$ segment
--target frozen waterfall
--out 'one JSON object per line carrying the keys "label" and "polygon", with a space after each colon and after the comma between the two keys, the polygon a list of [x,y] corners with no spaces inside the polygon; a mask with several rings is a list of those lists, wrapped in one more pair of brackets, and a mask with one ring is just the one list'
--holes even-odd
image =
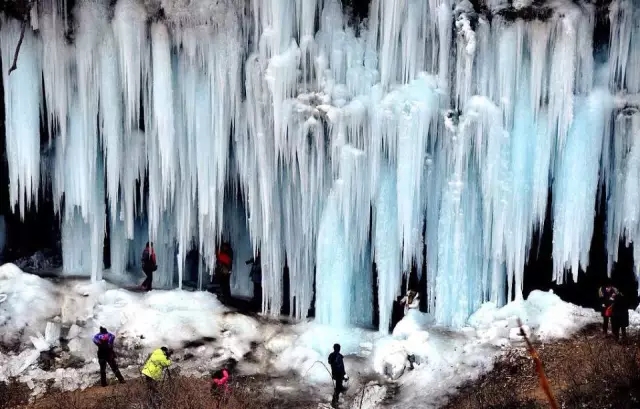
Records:
{"label": "frozen waterfall", "polygon": [[[101,278],[104,238],[109,230],[112,269],[138,265],[143,242],[152,240],[158,248],[158,286],[182,286],[187,252],[197,250],[208,268],[198,268],[198,285],[206,283],[220,238],[230,238],[238,250],[235,274],[242,274],[244,257],[261,250],[264,312],[278,316],[285,300],[283,267],[288,266],[289,300],[294,317],[305,318],[314,298],[318,320],[331,325],[366,325],[372,318],[375,262],[381,331],[388,329],[393,301],[400,294],[402,279],[415,264],[426,277],[427,305],[440,324],[460,326],[483,301],[505,303],[511,295],[522,298],[523,274],[532,238],[544,223],[549,193],[552,189],[554,279],[559,280],[587,265],[598,191],[606,188],[609,265],[616,260],[618,239],[640,240],[640,14],[638,0],[614,0],[608,8],[611,31],[607,48],[593,46],[597,9],[589,2],[560,1],[548,6],[488,1],[486,11],[475,10],[469,1],[372,0],[367,21],[354,27],[339,0],[234,0],[175,2],[156,0],[90,0],[78,2],[69,15],[64,0],[41,0],[31,18],[14,73],[8,74],[22,24],[3,15],[0,30],[11,204],[19,215],[38,205],[38,189],[49,183],[61,219],[64,272]],[[234,291],[250,295],[249,279],[234,277]],[[426,272],[422,267],[426,247]]]}

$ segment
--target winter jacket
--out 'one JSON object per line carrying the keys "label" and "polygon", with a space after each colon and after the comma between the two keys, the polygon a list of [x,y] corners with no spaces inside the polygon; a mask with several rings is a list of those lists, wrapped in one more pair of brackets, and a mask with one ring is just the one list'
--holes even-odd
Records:
{"label": "winter jacket", "polygon": [[98,348],[98,359],[108,359],[112,358],[114,354],[113,347],[115,339],[115,335],[108,333],[100,333],[96,334],[93,338],[93,342]]}
{"label": "winter jacket", "polygon": [[328,360],[329,365],[330,363],[332,374],[332,378],[335,380],[342,380],[346,373],[343,359],[343,355],[338,352],[334,352],[329,355]]}
{"label": "winter jacket", "polygon": [[164,352],[161,348],[154,350],[150,356],[147,360],[141,372],[144,375],[156,381],[162,381],[163,370],[171,365],[171,361],[167,357]]}
{"label": "winter jacket", "polygon": [[602,306],[601,312],[602,316],[605,316],[608,307],[612,306],[614,299],[619,292],[615,287],[612,286],[608,287],[604,286],[599,288],[599,296]]}
{"label": "winter jacket", "polygon": [[212,380],[212,387],[219,391],[221,391],[225,393],[225,394],[229,392],[230,391],[228,383],[229,381],[229,375],[227,370],[223,368],[222,373],[222,378],[218,379],[214,378]]}
{"label": "winter jacket", "polygon": [[629,327],[629,306],[626,300],[626,298],[622,293],[618,293],[615,297],[613,304],[613,308],[611,320],[612,320],[612,325],[617,327],[624,328]]}
{"label": "winter jacket", "polygon": [[218,251],[216,255],[216,260],[218,265],[227,269],[228,270],[227,274],[232,269],[233,263],[233,251],[229,244],[223,244]]}
{"label": "winter jacket", "polygon": [[145,273],[153,272],[157,270],[157,265],[155,249],[151,248],[145,248],[143,252],[142,259],[142,268]]}

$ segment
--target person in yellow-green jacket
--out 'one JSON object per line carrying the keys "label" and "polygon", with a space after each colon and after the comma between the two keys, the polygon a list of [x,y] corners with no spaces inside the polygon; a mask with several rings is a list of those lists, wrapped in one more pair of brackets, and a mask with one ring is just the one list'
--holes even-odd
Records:
{"label": "person in yellow-green jacket", "polygon": [[159,394],[157,387],[158,382],[162,381],[164,369],[170,368],[172,362],[171,362],[170,358],[173,352],[166,347],[162,347],[153,351],[146,361],[141,371],[141,372],[145,379],[150,393],[150,403],[152,407],[155,407],[158,402]]}

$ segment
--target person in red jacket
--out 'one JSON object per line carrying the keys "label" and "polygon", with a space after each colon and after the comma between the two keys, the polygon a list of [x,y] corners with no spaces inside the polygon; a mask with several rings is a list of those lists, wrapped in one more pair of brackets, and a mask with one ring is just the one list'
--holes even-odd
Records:
{"label": "person in red jacket", "polygon": [[229,383],[229,374],[226,368],[222,368],[214,373],[212,379],[211,392],[215,399],[217,407],[226,402],[230,391],[228,383]]}
{"label": "person in red jacket", "polygon": [[233,251],[229,242],[223,241],[219,249],[216,254],[216,265],[215,272],[216,280],[219,285],[222,298],[227,301],[231,299],[230,284],[233,262]]}

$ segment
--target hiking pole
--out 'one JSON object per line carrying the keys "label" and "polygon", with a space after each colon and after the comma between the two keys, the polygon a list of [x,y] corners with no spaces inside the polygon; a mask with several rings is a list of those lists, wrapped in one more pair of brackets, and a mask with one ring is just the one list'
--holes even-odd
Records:
{"label": "hiking pole", "polygon": [[540,380],[540,384],[550,404],[552,409],[559,409],[557,402],[554,396],[549,384],[548,379],[545,374],[542,361],[539,356],[537,352],[528,338],[523,328],[522,321],[518,317],[518,324],[520,329],[520,333],[523,337],[525,341],[530,355],[534,361],[536,366],[536,371]]}

